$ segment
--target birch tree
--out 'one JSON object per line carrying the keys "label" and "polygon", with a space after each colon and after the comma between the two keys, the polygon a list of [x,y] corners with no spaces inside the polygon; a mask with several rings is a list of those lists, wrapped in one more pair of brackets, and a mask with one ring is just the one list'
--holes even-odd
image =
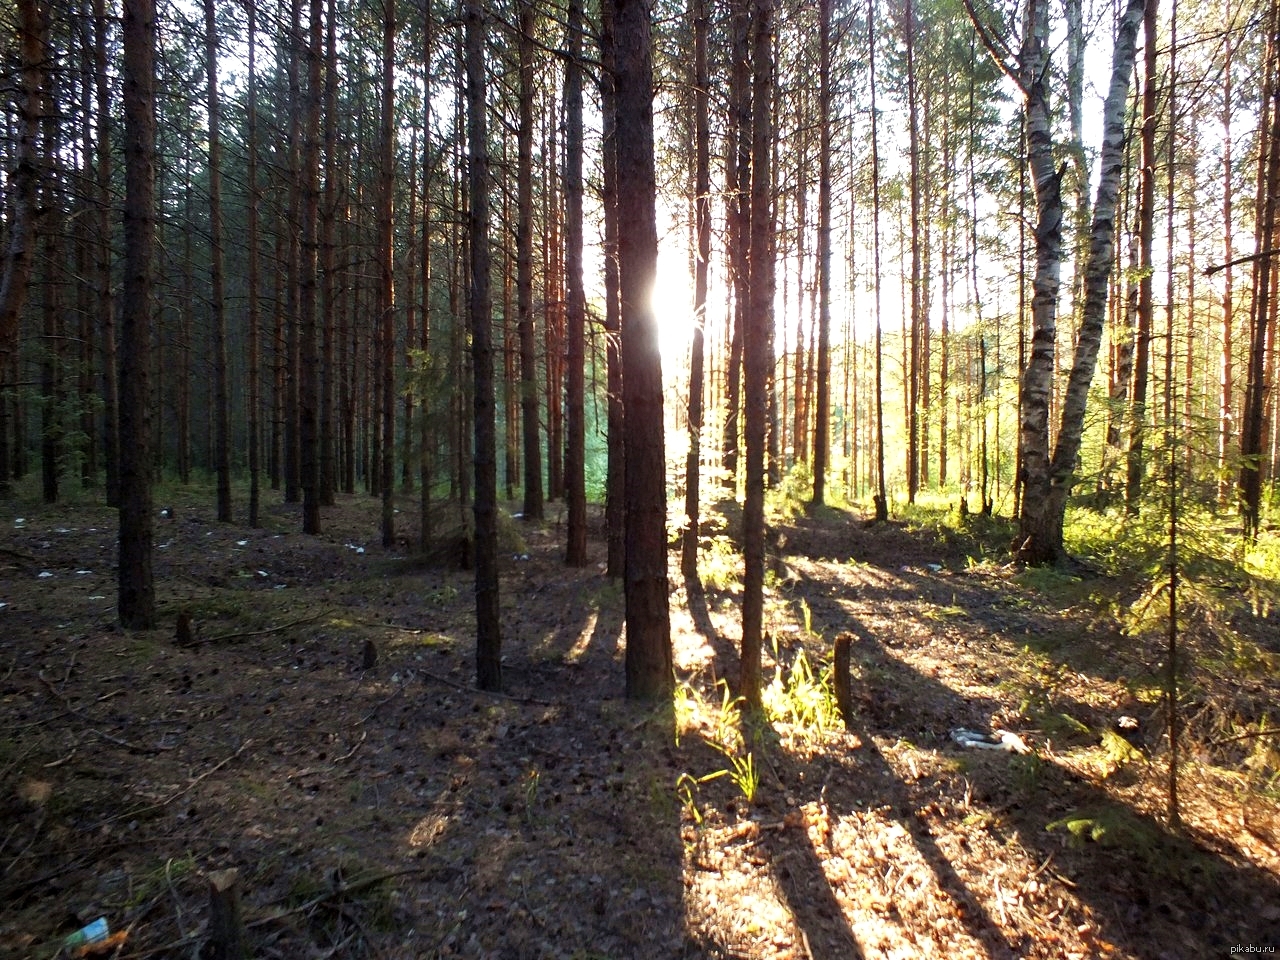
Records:
{"label": "birch tree", "polygon": [[1049,429],[1050,401],[1054,386],[1057,313],[1063,249],[1062,181],[1065,170],[1056,166],[1050,107],[1049,21],[1047,0],[1029,0],[1025,14],[1021,49],[1015,58],[1005,40],[991,31],[966,0],[966,5],[985,45],[1004,71],[1014,79],[1023,95],[1028,161],[1036,200],[1035,247],[1036,260],[1032,301],[1032,339],[1029,357],[1022,374],[1019,446],[1024,489],[1015,552],[1019,559],[1031,565],[1054,565],[1064,563],[1063,524],[1082,439],[1087,400],[1103,332],[1115,236],[1115,218],[1125,142],[1125,110],[1144,5],[1143,0],[1129,0],[1119,20],[1109,86],[1104,105],[1099,181],[1093,206],[1081,318],[1071,370],[1063,396],[1057,442],[1051,446]]}

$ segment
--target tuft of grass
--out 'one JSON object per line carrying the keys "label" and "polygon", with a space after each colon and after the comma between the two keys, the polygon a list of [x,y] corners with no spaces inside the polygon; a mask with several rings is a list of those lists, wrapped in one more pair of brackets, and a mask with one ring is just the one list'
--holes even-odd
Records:
{"label": "tuft of grass", "polygon": [[766,491],[765,504],[766,522],[776,522],[794,519],[806,515],[809,501],[812,495],[813,477],[808,465],[803,462],[797,462],[784,476],[781,483]]}
{"label": "tuft of grass", "polygon": [[805,651],[800,649],[789,668],[780,663],[762,693],[762,697],[766,715],[770,721],[792,724],[805,735],[812,735],[821,740],[829,730],[838,728],[840,719],[829,669],[819,672],[811,665]]}
{"label": "tuft of grass", "polygon": [[173,887],[184,879],[197,873],[198,867],[194,857],[189,854],[180,858],[167,858],[163,864],[158,864],[135,879],[130,892],[128,906],[135,907],[148,903],[162,891]]}
{"label": "tuft of grass", "polygon": [[728,535],[721,534],[703,538],[699,561],[699,574],[704,588],[711,591],[724,592],[735,592],[741,588],[742,556]]}

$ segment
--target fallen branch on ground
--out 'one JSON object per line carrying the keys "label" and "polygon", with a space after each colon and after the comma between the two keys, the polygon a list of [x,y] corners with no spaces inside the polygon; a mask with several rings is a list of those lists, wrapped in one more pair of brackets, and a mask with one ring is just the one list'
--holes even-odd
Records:
{"label": "fallen branch on ground", "polygon": [[120,813],[106,819],[100,823],[98,827],[123,819],[135,817],[163,808],[186,794],[201,782],[237,758],[255,742],[251,739],[247,739],[233,753],[191,780],[183,787],[159,801]]}
{"label": "fallen branch on ground", "polygon": [[325,610],[314,615],[287,623],[256,631],[227,634],[206,638],[194,638],[184,647],[193,648],[201,645],[223,643],[268,635],[311,623],[330,615],[331,611]]}

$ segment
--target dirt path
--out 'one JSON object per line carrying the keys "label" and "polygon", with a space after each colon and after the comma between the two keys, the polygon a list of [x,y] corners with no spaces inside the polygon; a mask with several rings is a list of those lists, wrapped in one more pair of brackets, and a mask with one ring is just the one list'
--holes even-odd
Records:
{"label": "dirt path", "polygon": [[[510,524],[503,587],[507,697],[472,691],[470,575],[425,567],[373,545],[376,505],[360,498],[328,511],[324,537],[304,538],[291,510],[278,510],[266,531],[214,524],[196,501],[180,501],[156,530],[162,629],[126,635],[113,626],[113,515],[93,507],[0,515],[0,956],[52,957],[65,934],[99,916],[130,935],[119,957],[193,957],[207,934],[209,873],[237,868],[254,957],[949,957],[1227,957],[1232,945],[1280,946],[1280,887],[1275,805],[1203,767],[1184,781],[1185,838],[1163,827],[1160,764],[1102,748],[1099,733],[1132,714],[1155,744],[1158,712],[1131,670],[1141,655],[1106,622],[1049,608],[999,568],[966,562],[971,545],[834,514],[786,525],[769,602],[770,662],[821,664],[837,634],[851,634],[858,719],[851,730],[781,719],[765,730],[735,727],[714,678],[735,675],[735,592],[674,589],[673,623],[682,689],[675,712],[644,710],[622,700],[621,590],[598,570],[568,571],[560,563],[559,530]],[[960,749],[948,735],[954,727],[1015,729],[1034,749],[1028,755]],[[174,622],[186,610],[197,627],[194,646],[175,645]],[[743,788],[725,748],[743,763],[749,754],[758,786]]]}

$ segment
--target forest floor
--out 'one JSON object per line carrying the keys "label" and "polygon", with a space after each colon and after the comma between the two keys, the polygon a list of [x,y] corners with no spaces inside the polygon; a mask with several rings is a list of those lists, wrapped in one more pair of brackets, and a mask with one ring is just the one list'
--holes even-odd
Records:
{"label": "forest floor", "polygon": [[[64,937],[99,916],[126,938],[105,957],[208,957],[210,883],[236,870],[251,957],[724,958],[1208,958],[1280,946],[1280,813],[1265,738],[1210,739],[1273,718],[1280,677],[1280,622],[1265,606],[1234,626],[1232,651],[1204,642],[1187,677],[1188,748],[1179,788],[1183,830],[1168,828],[1160,638],[1120,630],[1132,585],[1101,578],[1043,580],[983,558],[981,517],[971,532],[879,524],[837,509],[776,523],[767,612],[771,723],[745,723],[716,678],[736,676],[739,587],[723,537],[708,550],[705,593],[672,579],[672,618],[679,687],[673,707],[649,709],[624,701],[621,585],[604,577],[599,529],[586,570],[563,567],[557,505],[544,525],[503,521],[504,696],[474,691],[472,577],[377,545],[377,503],[361,496],[324,510],[324,535],[303,537],[296,506],[271,507],[262,530],[213,522],[209,492],[172,495],[173,517],[156,520],[160,629],[126,633],[115,626],[115,514],[98,506],[9,502],[0,516],[0,958],[70,956]],[[851,634],[855,722],[845,730],[819,677],[837,635]],[[1014,731],[1030,752],[962,748],[950,734],[957,728]],[[181,613],[193,618],[192,643],[174,642]]]}

